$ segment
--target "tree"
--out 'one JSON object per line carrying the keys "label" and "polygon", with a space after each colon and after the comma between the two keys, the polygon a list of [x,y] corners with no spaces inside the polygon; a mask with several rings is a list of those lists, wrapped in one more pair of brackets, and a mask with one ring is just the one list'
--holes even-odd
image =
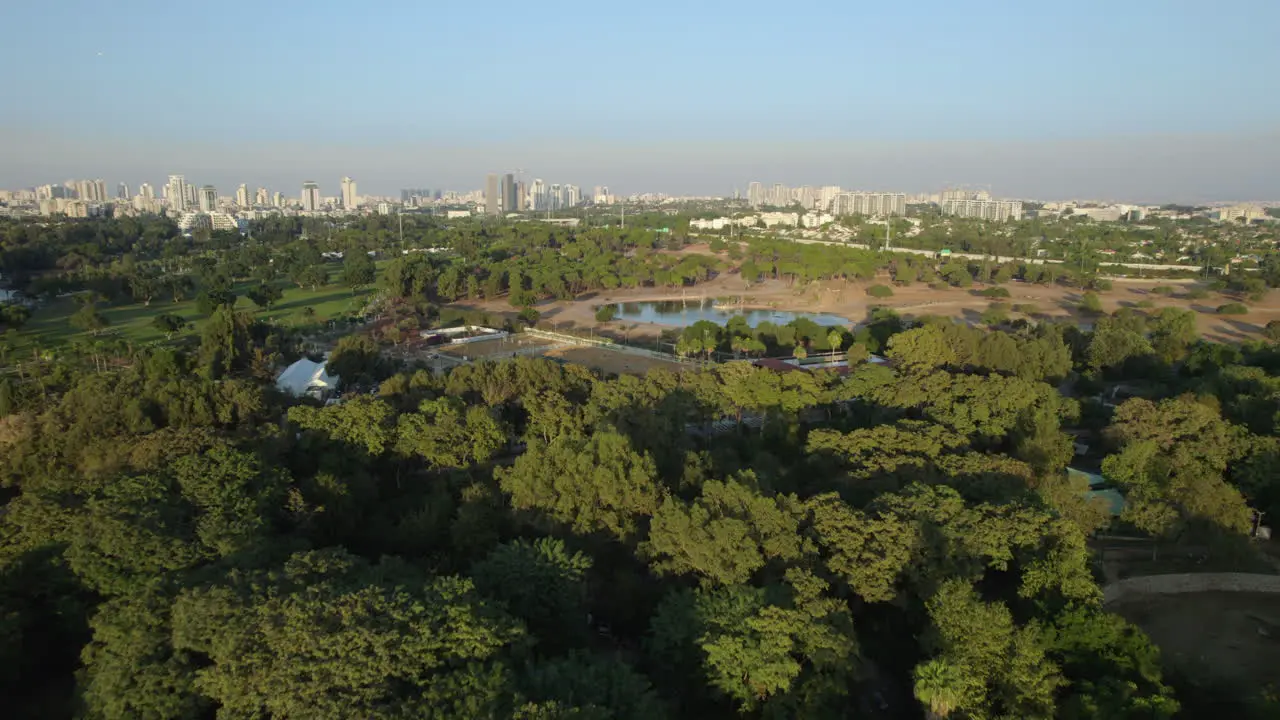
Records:
{"label": "tree", "polygon": [[230,305],[222,305],[217,308],[202,329],[199,355],[203,364],[219,375],[228,375],[245,368],[251,355],[252,342],[251,331],[253,324],[252,318],[246,313],[234,311]]}
{"label": "tree", "polygon": [[305,287],[310,287],[313,292],[318,289],[319,286],[328,284],[329,280],[329,275],[327,267],[322,264],[312,264],[310,265],[304,265],[296,268],[291,278],[300,288]]}
{"label": "tree", "polygon": [[92,332],[95,336],[110,324],[109,319],[99,310],[95,304],[86,304],[70,317],[70,324],[79,330]]}
{"label": "tree", "polygon": [[599,322],[603,323],[612,321],[615,317],[617,312],[617,306],[610,304],[600,305],[595,312],[595,319]]}
{"label": "tree", "polygon": [[1100,297],[1094,292],[1090,291],[1084,293],[1078,307],[1079,311],[1085,314],[1098,315],[1104,312]]}
{"label": "tree", "polygon": [[960,669],[943,660],[934,659],[914,668],[914,695],[928,710],[930,718],[945,719],[962,704],[965,692],[966,679]]}
{"label": "tree", "polygon": [[354,290],[371,284],[375,281],[376,269],[373,261],[365,252],[348,252],[344,259],[342,274],[342,283]]}
{"label": "tree", "polygon": [[871,356],[865,343],[856,342],[848,349],[847,358],[849,366],[853,367],[866,361]]}
{"label": "tree", "polygon": [[551,538],[541,538],[533,542],[519,540],[499,546],[473,568],[471,574],[479,591],[485,595],[505,602],[512,614],[525,622],[532,634],[553,652],[567,649],[585,641],[587,635],[586,590],[585,577],[592,564],[590,557],[567,549],[563,541]]}
{"label": "tree", "polygon": [[1272,320],[1267,323],[1264,331],[1264,335],[1273,342],[1280,342],[1280,320]]}
{"label": "tree", "polygon": [[171,339],[173,335],[183,331],[187,325],[186,320],[180,316],[166,313],[156,316],[152,322],[152,327],[158,331],[164,333],[167,339]]}
{"label": "tree", "polygon": [[599,431],[586,438],[562,436],[547,444],[535,443],[508,469],[494,469],[502,490],[510,496],[511,504],[517,509],[538,511],[555,521],[569,525],[576,533],[602,531],[624,539],[633,537],[637,531],[639,518],[651,516],[658,508],[661,492],[656,480],[656,469],[651,457],[635,453],[626,437],[613,432]]}
{"label": "tree", "polygon": [[238,297],[229,290],[210,289],[202,292],[196,298],[198,311],[204,315],[211,316],[221,307],[234,307]]}
{"label": "tree", "polygon": [[326,367],[327,372],[338,377],[344,386],[375,385],[390,376],[394,370],[393,366],[383,357],[377,343],[371,336],[364,334],[352,334],[341,337],[330,354]]}
{"label": "tree", "polygon": [[651,520],[648,540],[640,551],[652,559],[654,569],[660,574],[698,574],[705,583],[729,585],[744,583],[769,562],[795,562],[807,550],[798,535],[797,499],[761,496],[738,482],[706,481],[698,498],[691,506],[673,498],[666,498]]}
{"label": "tree", "polygon": [[843,344],[844,334],[838,329],[832,329],[828,334],[827,339],[828,345],[832,352],[833,353],[839,353]]}
{"label": "tree", "polygon": [[10,329],[19,329],[27,322],[30,317],[30,311],[23,305],[13,303],[11,304],[0,304],[0,326]]}
{"label": "tree", "polygon": [[[247,717],[264,712],[276,717],[344,718],[357,717],[408,717],[425,707],[446,708],[470,704],[492,705],[503,684],[490,671],[499,651],[522,638],[520,625],[477,595],[469,579],[423,576],[406,564],[389,559],[374,567],[340,549],[294,554],[280,569],[232,575],[218,585],[183,591],[173,608],[174,648],[207,656],[209,665],[201,670],[196,683],[202,693],[220,704],[219,712]],[[488,707],[482,716],[497,715],[497,707]]]}
{"label": "tree", "polygon": [[874,285],[867,288],[866,292],[869,296],[882,299],[890,297],[894,294],[891,287],[884,285]]}
{"label": "tree", "polygon": [[250,290],[247,295],[251,301],[261,309],[269,309],[284,296],[281,289],[273,285],[264,283]]}

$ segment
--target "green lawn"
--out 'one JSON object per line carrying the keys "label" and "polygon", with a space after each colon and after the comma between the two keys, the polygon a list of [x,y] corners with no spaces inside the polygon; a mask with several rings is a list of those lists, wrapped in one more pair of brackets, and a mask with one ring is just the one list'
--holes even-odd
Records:
{"label": "green lawn", "polygon": [[[284,289],[282,298],[271,310],[261,311],[245,295],[256,283],[244,282],[235,284],[234,290],[238,297],[236,309],[250,311],[256,318],[268,319],[287,325],[304,322],[304,308],[311,307],[315,312],[315,321],[322,321],[362,309],[375,290],[371,287],[353,293],[348,289],[334,284],[314,291],[290,286]],[[148,307],[138,303],[121,304],[102,308],[103,313],[110,321],[110,326],[99,335],[104,337],[115,336],[142,343],[164,339],[164,334],[152,327],[152,320],[159,314],[176,314],[187,320],[189,326],[182,335],[198,334],[207,317],[200,314],[193,299],[178,303],[156,299]],[[78,330],[70,325],[69,318],[78,308],[73,298],[62,298],[37,310],[19,333],[16,351],[35,343],[48,349],[81,338],[88,339],[93,337],[91,333]],[[337,279],[334,271],[330,280]]]}

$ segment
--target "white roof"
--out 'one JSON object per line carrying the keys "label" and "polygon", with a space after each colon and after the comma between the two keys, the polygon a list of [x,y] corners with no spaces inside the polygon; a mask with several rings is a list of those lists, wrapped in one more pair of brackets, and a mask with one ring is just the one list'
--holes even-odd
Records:
{"label": "white roof", "polygon": [[291,365],[278,376],[276,383],[278,388],[296,396],[305,394],[309,390],[314,388],[325,389],[336,389],[340,378],[328,374],[325,370],[325,362],[314,362],[304,357]]}

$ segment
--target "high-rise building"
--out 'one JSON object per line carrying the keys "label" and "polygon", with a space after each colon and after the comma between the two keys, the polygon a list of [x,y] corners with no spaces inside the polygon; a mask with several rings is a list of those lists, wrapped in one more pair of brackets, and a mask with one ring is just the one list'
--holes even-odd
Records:
{"label": "high-rise building", "polygon": [[344,209],[348,210],[352,210],[356,208],[358,204],[357,187],[356,181],[349,177],[343,177],[341,180],[341,202]]}
{"label": "high-rise building", "polygon": [[266,187],[260,187],[256,189],[255,200],[255,205],[262,206],[270,205],[270,195]]}
{"label": "high-rise building", "polygon": [[789,189],[785,185],[775,182],[769,196],[769,204],[780,207],[788,207],[791,203],[791,194]]}
{"label": "high-rise building", "polygon": [[189,209],[198,207],[197,189],[196,185],[188,184],[184,186],[184,188],[186,195],[186,201]]}
{"label": "high-rise building", "polygon": [[501,195],[501,208],[503,212],[514,212],[517,210],[516,189],[514,174],[509,173],[502,176]]}
{"label": "high-rise building", "polygon": [[124,200],[128,200],[131,196],[128,185],[123,182],[119,182],[117,188],[117,199]]}
{"label": "high-rise building", "polygon": [[155,194],[153,187],[148,183],[143,182],[139,187],[138,192],[138,196],[148,200],[154,200]]}
{"label": "high-rise building", "polygon": [[237,188],[235,195],[235,203],[238,208],[247,208],[251,207],[247,185],[242,183]]}
{"label": "high-rise building", "polygon": [[283,208],[285,203],[284,197],[282,193],[277,191],[272,194],[271,203],[272,206],[278,208]]}
{"label": "high-rise building", "polygon": [[838,194],[834,199],[831,211],[835,215],[894,216],[906,215],[906,197],[904,193],[851,192]]}
{"label": "high-rise building", "polygon": [[567,185],[565,188],[566,207],[575,207],[579,205],[581,201],[581,192],[579,187],[575,185]]}
{"label": "high-rise building", "polygon": [[748,203],[753,207],[757,208],[765,204],[765,196],[763,184],[759,182],[750,182],[748,186]]}
{"label": "high-rise building", "polygon": [[186,212],[188,208],[188,194],[186,181],[183,175],[170,175],[165,190],[165,197],[172,212],[176,214],[180,214]]}
{"label": "high-rise building", "polygon": [[522,180],[516,183],[516,189],[515,193],[517,206],[516,211],[523,212],[528,210],[527,188],[525,183]]}
{"label": "high-rise building", "polygon": [[539,178],[535,178],[532,182],[529,193],[530,196],[529,203],[530,208],[535,211],[543,211],[547,209],[547,187],[543,179]]}
{"label": "high-rise building", "polygon": [[1023,216],[1023,210],[1021,201],[1013,201],[982,199],[957,199],[953,197],[943,200],[940,204],[942,214],[951,216],[1001,221],[1008,220],[1021,220]]}
{"label": "high-rise building", "polygon": [[305,181],[302,186],[301,199],[301,205],[303,210],[309,212],[314,212],[319,210],[321,205],[321,198],[318,184],[313,181]]}
{"label": "high-rise building", "polygon": [[486,182],[484,195],[485,201],[485,213],[491,215],[499,215],[502,211],[502,194],[500,178],[497,174],[490,173],[486,177]]}
{"label": "high-rise building", "polygon": [[207,185],[200,188],[198,196],[198,205],[201,212],[209,213],[217,210],[217,194],[215,186]]}
{"label": "high-rise building", "polygon": [[557,183],[550,184],[548,195],[547,210],[558,210],[562,208],[562,192],[561,185]]}

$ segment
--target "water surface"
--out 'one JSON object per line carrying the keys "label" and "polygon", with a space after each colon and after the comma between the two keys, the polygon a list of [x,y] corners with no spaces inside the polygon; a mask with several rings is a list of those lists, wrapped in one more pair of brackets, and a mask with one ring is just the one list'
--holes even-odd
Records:
{"label": "water surface", "polygon": [[723,326],[731,317],[742,316],[750,327],[755,327],[764,322],[784,325],[798,318],[806,318],[822,326],[838,325],[849,326],[853,324],[846,318],[832,314],[768,309],[744,309],[725,307],[716,307],[710,300],[694,301],[652,301],[616,303],[616,319],[640,323],[652,323],[680,327],[686,327],[704,319]]}

